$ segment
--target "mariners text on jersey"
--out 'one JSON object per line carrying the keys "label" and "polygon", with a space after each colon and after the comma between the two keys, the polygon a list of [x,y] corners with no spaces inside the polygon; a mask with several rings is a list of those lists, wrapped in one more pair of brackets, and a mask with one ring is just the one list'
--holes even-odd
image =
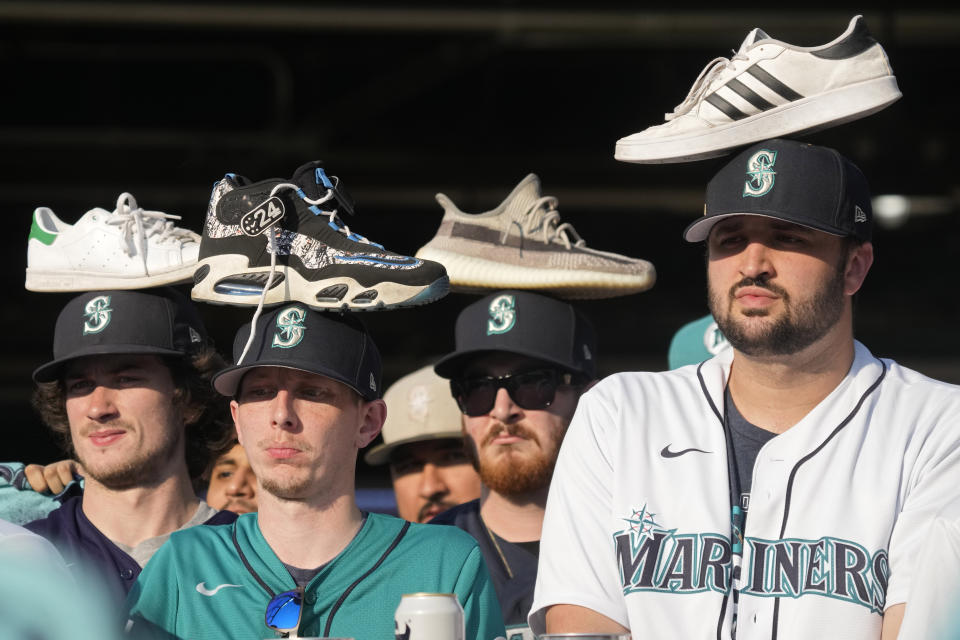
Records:
{"label": "mariners text on jersey", "polygon": [[876,358],[861,344],[856,342],[854,363],[844,380],[801,421],[762,445],[753,467],[749,514],[741,537],[733,538],[723,394],[734,353],[729,351],[703,363],[663,373],[625,373],[609,377],[584,394],[563,443],[550,492],[544,524],[536,592],[530,620],[534,633],[543,633],[545,608],[560,603],[585,606],[631,629],[655,637],[732,638],[733,590],[737,590],[737,640],[802,640],[818,636],[863,640],[879,638],[884,610],[907,600],[925,533],[936,512],[954,496],[960,471],[960,387],[931,380],[894,362]]}

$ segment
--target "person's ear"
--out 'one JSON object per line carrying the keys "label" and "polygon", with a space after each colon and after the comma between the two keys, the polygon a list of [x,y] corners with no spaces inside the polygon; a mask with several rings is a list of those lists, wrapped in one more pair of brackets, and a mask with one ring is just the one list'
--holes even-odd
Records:
{"label": "person's ear", "polygon": [[357,433],[356,442],[358,449],[361,449],[373,441],[380,432],[384,423],[387,412],[387,408],[385,403],[381,398],[361,403],[361,420]]}
{"label": "person's ear", "polygon": [[872,243],[866,242],[863,244],[853,247],[848,254],[844,273],[844,291],[846,295],[853,296],[862,286],[873,262],[874,255]]}

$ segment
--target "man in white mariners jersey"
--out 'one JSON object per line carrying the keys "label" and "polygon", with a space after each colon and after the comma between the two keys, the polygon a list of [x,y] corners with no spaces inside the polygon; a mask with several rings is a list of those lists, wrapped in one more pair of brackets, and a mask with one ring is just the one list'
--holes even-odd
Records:
{"label": "man in white mariners jersey", "polygon": [[708,304],[733,348],[705,362],[664,373],[628,373],[609,377],[583,396],[561,450],[546,509],[535,598],[530,619],[534,632],[631,631],[639,637],[673,638],[886,639],[896,638],[929,524],[955,494],[960,471],[960,390],[874,356],[852,336],[852,298],[862,285],[873,260],[870,198],[865,178],[853,164],[832,149],[773,139],[748,148],[723,168],[707,186],[705,216],[687,227],[684,238],[692,242],[707,241]]}

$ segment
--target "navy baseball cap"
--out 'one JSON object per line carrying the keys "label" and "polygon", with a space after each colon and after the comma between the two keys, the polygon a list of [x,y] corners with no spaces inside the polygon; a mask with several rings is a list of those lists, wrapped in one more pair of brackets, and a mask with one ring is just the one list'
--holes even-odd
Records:
{"label": "navy baseball cap", "polygon": [[591,379],[596,378],[596,334],[591,323],[570,304],[542,295],[526,291],[502,291],[487,296],[465,308],[457,318],[455,333],[455,351],[441,359],[435,366],[436,373],[445,378],[455,378],[473,359],[491,352],[507,352],[539,359],[574,373],[579,373]]}
{"label": "navy baseball cap", "polygon": [[[277,308],[257,318],[255,337],[248,352],[242,361],[215,374],[212,380],[216,390],[226,396],[235,396],[243,375],[255,367],[272,366],[294,369],[327,377],[347,385],[367,400],[379,399],[381,382],[381,360],[379,352],[364,325],[352,316],[318,312],[299,304],[291,304]],[[232,348],[234,361],[238,362],[250,335],[251,322],[239,328]]]}
{"label": "navy baseball cap", "polygon": [[65,364],[77,358],[94,355],[121,354],[150,354],[166,356],[188,356],[207,343],[207,335],[195,306],[184,296],[172,289],[159,289],[147,291],[97,291],[85,293],[72,299],[59,314],[54,331],[53,360],[36,369],[32,376],[35,382],[51,382],[58,379]]}
{"label": "navy baseball cap", "polygon": [[862,172],[849,160],[833,149],[785,139],[774,139],[758,143],[743,151],[721,169],[708,184],[703,217],[689,225],[684,232],[684,239],[689,242],[705,241],[715,224],[724,218],[741,215],[754,215],[775,218],[839,236],[853,236],[863,241],[870,241],[872,229],[872,212],[869,186]]}

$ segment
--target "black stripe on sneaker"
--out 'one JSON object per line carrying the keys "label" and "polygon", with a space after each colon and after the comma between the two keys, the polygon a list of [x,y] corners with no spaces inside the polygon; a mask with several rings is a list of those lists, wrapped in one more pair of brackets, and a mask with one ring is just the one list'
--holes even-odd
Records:
{"label": "black stripe on sneaker", "polygon": [[732,120],[736,121],[747,117],[747,115],[738,109],[728,101],[714,93],[710,95],[706,98],[706,101],[722,112]]}
{"label": "black stripe on sneaker", "polygon": [[760,67],[755,64],[745,71],[784,98],[791,101],[802,99],[804,96],[796,92]]}
{"label": "black stripe on sneaker", "polygon": [[736,79],[731,79],[725,86],[733,91],[756,108],[761,111],[772,109],[775,105],[769,102],[746,85]]}

